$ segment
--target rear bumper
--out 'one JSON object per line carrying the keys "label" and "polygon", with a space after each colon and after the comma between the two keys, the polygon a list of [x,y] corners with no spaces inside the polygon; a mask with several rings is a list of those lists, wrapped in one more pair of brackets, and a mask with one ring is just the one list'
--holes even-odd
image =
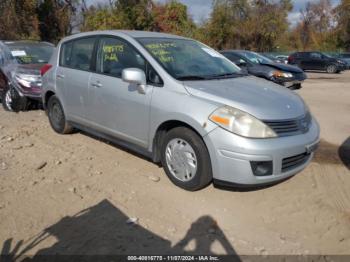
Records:
{"label": "rear bumper", "polygon": [[12,86],[16,89],[20,96],[29,98],[35,100],[41,101],[42,97],[41,96],[41,89],[37,88],[34,89],[26,88],[19,87],[18,85],[13,85],[12,83]]}
{"label": "rear bumper", "polygon": [[[206,144],[211,158],[213,173],[213,178],[217,181],[238,184],[244,186],[252,186],[268,184],[283,180],[300,172],[309,164],[313,157],[313,152],[307,153],[309,146],[319,142],[319,124],[313,119],[309,131],[305,134],[267,139],[253,139],[241,137],[227,131],[218,127],[205,136],[204,140]],[[252,169],[251,161],[272,161],[272,174],[264,176],[255,176]],[[305,154],[305,160],[294,166],[288,168],[284,168],[284,164],[289,158]]]}

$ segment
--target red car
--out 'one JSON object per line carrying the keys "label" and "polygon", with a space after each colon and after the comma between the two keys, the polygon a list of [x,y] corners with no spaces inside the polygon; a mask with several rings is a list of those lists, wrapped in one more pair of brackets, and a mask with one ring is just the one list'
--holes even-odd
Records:
{"label": "red car", "polygon": [[49,60],[55,47],[51,43],[30,41],[7,41],[5,42],[0,42],[0,95],[3,107],[8,111],[19,111],[28,109],[31,106],[39,104],[41,101],[41,70]]}

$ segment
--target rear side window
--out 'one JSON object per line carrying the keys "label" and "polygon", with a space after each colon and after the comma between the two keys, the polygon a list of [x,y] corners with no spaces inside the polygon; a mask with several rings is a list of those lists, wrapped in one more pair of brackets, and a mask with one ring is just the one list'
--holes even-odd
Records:
{"label": "rear side window", "polygon": [[322,57],[320,53],[318,53],[312,52],[314,53],[310,53],[309,57],[310,55],[310,58],[317,59],[321,59]]}
{"label": "rear side window", "polygon": [[87,71],[91,69],[94,47],[96,39],[95,37],[91,37],[87,38],[83,38],[67,42],[62,45],[61,49],[60,62],[60,66]]}
{"label": "rear side window", "polygon": [[96,63],[97,67],[97,72],[117,77],[121,77],[122,70],[126,68],[138,68],[146,72],[146,62],[139,52],[129,44],[117,38],[109,37],[103,37],[100,41],[97,55],[97,59]]}
{"label": "rear side window", "polygon": [[222,53],[223,55],[231,61],[236,62],[234,63],[239,63],[241,59],[240,58],[240,57],[234,54],[230,53],[226,52],[228,53],[224,52],[226,53]]}

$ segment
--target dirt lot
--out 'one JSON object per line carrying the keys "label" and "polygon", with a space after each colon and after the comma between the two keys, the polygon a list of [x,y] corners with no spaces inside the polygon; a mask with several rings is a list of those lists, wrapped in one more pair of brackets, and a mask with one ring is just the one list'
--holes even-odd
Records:
{"label": "dirt lot", "polygon": [[5,112],[0,108],[0,242],[3,254],[12,254],[19,256],[26,254],[83,254],[178,253],[195,254],[199,253],[276,254],[350,254],[350,168],[349,164],[350,146],[350,71],[337,75],[311,73],[302,90],[298,91],[306,100],[322,127],[322,143],[315,159],[305,171],[282,183],[268,188],[244,192],[218,189],[212,186],[198,192],[190,193],[173,186],[159,167],[137,155],[80,133],[66,136],[57,135],[51,129],[43,111],[22,112],[18,114]]}

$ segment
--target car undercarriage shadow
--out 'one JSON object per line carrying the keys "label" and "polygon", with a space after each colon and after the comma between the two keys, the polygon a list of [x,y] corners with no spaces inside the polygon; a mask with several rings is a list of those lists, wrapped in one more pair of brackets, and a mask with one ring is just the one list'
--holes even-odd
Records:
{"label": "car undercarriage shadow", "polygon": [[348,169],[350,170],[350,137],[348,137],[340,146],[330,143],[324,140],[321,140],[320,143],[319,147],[316,152],[313,161],[320,164],[326,164],[343,165]]}
{"label": "car undercarriage shadow", "polygon": [[[128,216],[121,211],[107,200],[104,200],[96,205],[86,209],[72,216],[67,216],[63,218],[55,224],[47,228],[31,239],[26,241],[20,241],[14,244],[11,238],[5,241],[2,248],[0,259],[1,262],[14,261],[55,261],[64,258],[68,261],[110,261],[108,256],[119,255],[153,255],[157,254],[166,255],[176,254],[177,255],[215,255],[212,246],[214,242],[218,242],[226,254],[235,255],[237,254],[215,220],[209,216],[202,216],[191,225],[184,238],[174,245],[167,239],[154,233],[138,224],[127,224]],[[45,241],[52,237],[58,241],[49,247],[45,247]],[[234,256],[234,261],[240,261],[239,256]],[[189,243],[194,244],[189,247]],[[76,256],[81,256],[78,260]],[[34,249],[39,251],[31,251]]]}

